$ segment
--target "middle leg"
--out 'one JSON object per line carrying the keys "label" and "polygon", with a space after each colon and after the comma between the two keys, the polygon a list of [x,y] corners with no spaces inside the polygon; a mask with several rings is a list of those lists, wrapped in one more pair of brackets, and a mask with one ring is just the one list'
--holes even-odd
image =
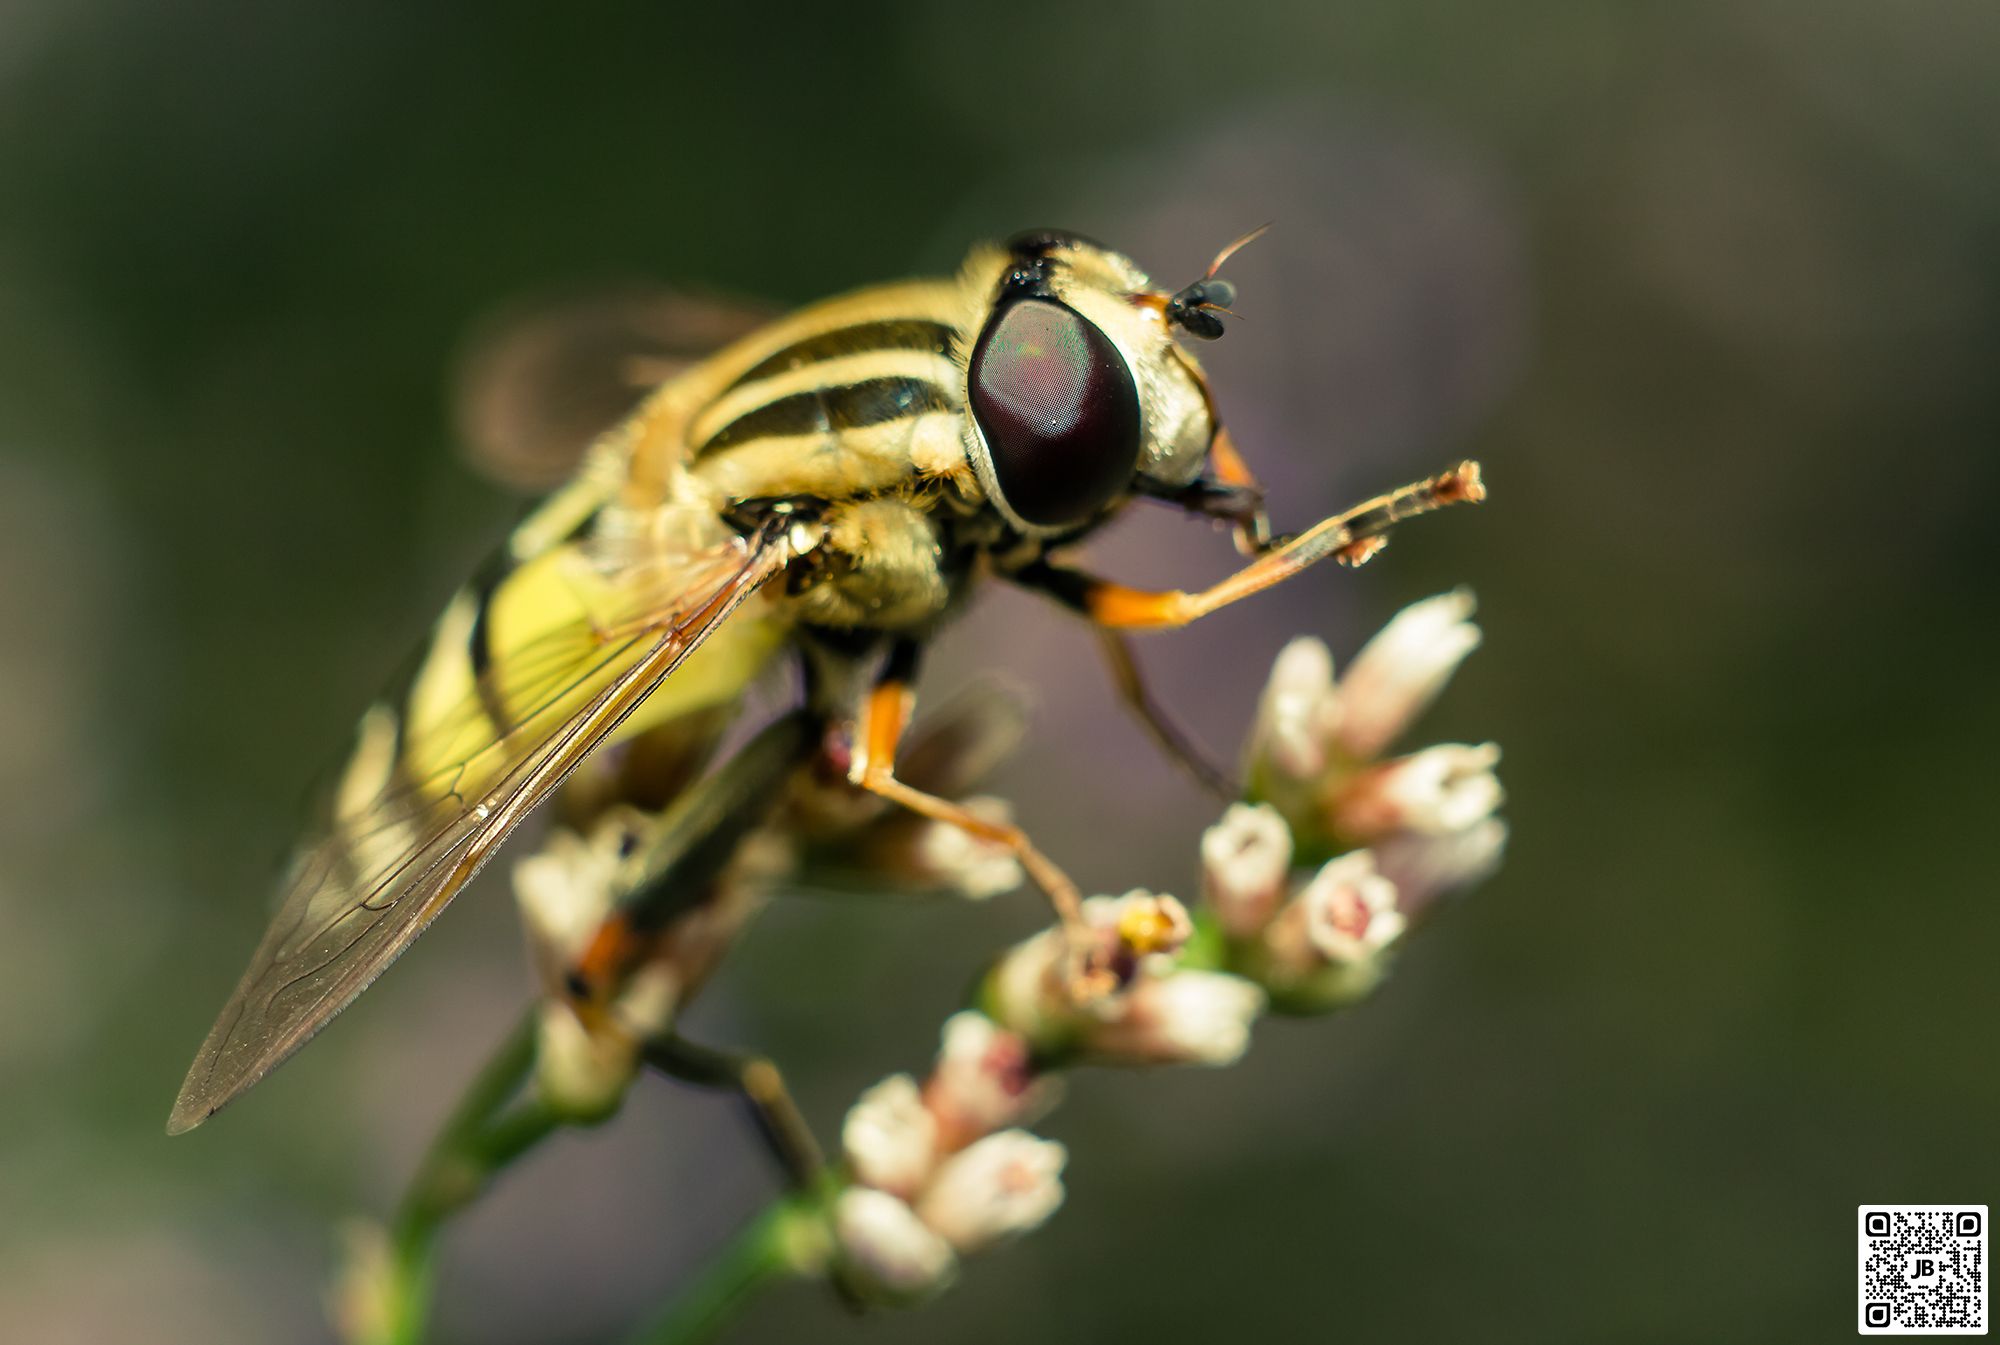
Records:
{"label": "middle leg", "polygon": [[895,778],[896,752],[915,707],[914,681],[920,659],[920,644],[903,638],[893,645],[877,682],[864,697],[854,730],[850,783],[924,816],[959,828],[976,837],[1010,849],[1034,883],[1044,892],[1064,926],[1078,939],[1083,933],[1080,891],[1072,880],[1035,846],[1022,828],[981,817],[962,804],[917,789]]}

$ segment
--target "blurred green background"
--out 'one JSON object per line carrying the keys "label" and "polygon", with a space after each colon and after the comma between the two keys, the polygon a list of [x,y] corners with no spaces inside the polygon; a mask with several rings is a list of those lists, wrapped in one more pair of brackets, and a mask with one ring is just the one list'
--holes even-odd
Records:
{"label": "blurred green background", "polygon": [[[1515,842],[1503,875],[1426,932],[1382,995],[1349,1018],[1272,1027],[1230,1072],[1084,1076],[1043,1128],[1072,1147],[1067,1205],[925,1312],[855,1322],[804,1288],[760,1301],[739,1339],[1825,1341],[1853,1331],[1855,1205],[1995,1199],[2000,895],[1993,875],[1996,435],[2000,435],[2000,11],[1988,3],[1528,3],[1350,0],[1319,4],[543,6],[5,0],[0,29],[0,1333],[37,1342],[318,1342],[332,1222],[386,1209],[443,1106],[514,1013],[529,983],[498,871],[299,1062],[187,1140],[161,1134],[179,1077],[251,945],[310,779],[341,751],[354,715],[518,507],[455,457],[445,389],[468,331],[496,307],[555,286],[654,279],[799,302],[871,280],[952,267],[969,240],[1054,223],[1103,237],[1176,284],[1248,226],[1278,225],[1232,267],[1245,317],[1207,356],[1225,413],[1293,526],[1467,453],[1486,460],[1493,504],[1413,529],[1358,575],[1326,571],[1144,649],[1166,696],[1215,745],[1240,736],[1271,654],[1296,631],[1326,635],[1341,658],[1404,601],[1469,582],[1488,635],[1423,736],[1502,742]],[[726,1103],[650,1082],[607,1130],[558,1141],[452,1234],[438,1339],[548,1345],[602,1340],[672,1288],[773,1186]],[[1044,915],[1026,894],[978,908],[784,905],[767,918],[695,1017],[706,1036],[774,1051],[825,1134],[861,1086],[925,1059],[971,968]],[[993,594],[944,642],[931,686],[1002,664],[1041,688],[1032,742],[1000,781],[1038,837],[1090,887],[1188,890],[1207,805],[1112,707],[1083,630],[1019,596]],[[1220,574],[1233,553],[1209,531],[1149,513],[1106,542],[1101,568],[1156,584]]]}

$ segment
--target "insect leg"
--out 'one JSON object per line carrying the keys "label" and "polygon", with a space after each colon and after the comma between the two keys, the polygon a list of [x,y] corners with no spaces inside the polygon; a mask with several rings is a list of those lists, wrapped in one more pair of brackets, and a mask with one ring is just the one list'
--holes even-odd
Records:
{"label": "insect leg", "polygon": [[802,1191],[814,1189],[824,1171],[824,1158],[816,1139],[775,1064],[766,1057],[731,1053],[702,1046],[674,1034],[649,1043],[644,1056],[649,1064],[671,1077],[700,1087],[733,1089],[740,1094],[790,1184]]}
{"label": "insect leg", "polygon": [[1366,560],[1383,546],[1388,529],[1396,522],[1454,504],[1479,502],[1486,496],[1477,463],[1468,461],[1442,474],[1378,496],[1289,538],[1275,541],[1257,559],[1210,588],[1196,592],[1139,590],[1037,561],[1025,567],[1013,577],[1050,592],[1104,627],[1127,629],[1171,628],[1183,625],[1280,582],[1330,556],[1354,566]]}
{"label": "insect leg", "polygon": [[567,974],[569,994],[582,1007],[607,1004],[632,971],[672,935],[674,928],[715,896],[717,880],[744,838],[780,801],[785,778],[809,758],[817,743],[819,724],[814,715],[799,709],[773,722],[681,796],[636,838],[620,879],[624,894]]}
{"label": "insect leg", "polygon": [[1128,639],[1119,631],[1100,627],[1097,633],[1117,693],[1165,755],[1185,769],[1200,784],[1223,800],[1235,800],[1241,792],[1237,783],[1200,750],[1151,695]]}
{"label": "insect leg", "polygon": [[895,777],[896,751],[915,707],[913,683],[921,647],[914,641],[900,639],[893,647],[876,684],[864,698],[856,724],[849,780],[854,784],[931,819],[953,825],[978,838],[1007,847],[1051,903],[1065,927],[1081,935],[1080,893],[1074,882],[1033,844],[1021,828],[981,817],[960,803],[918,790]]}

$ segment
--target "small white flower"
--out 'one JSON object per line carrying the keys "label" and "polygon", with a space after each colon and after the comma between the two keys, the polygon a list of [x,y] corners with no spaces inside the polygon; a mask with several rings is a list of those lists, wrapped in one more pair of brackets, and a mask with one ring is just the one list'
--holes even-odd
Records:
{"label": "small white flower", "polygon": [[1135,959],[1171,955],[1179,951],[1194,930],[1187,909],[1173,896],[1136,888],[1118,897],[1093,896],[1080,903],[1083,922],[1106,935],[1107,941]]}
{"label": "small white flower", "polygon": [[1283,900],[1293,852],[1291,831],[1278,811],[1267,804],[1247,805],[1231,804],[1220,820],[1204,832],[1200,846],[1205,896],[1226,933],[1239,938],[1252,935],[1270,920]]}
{"label": "small white flower", "polygon": [[1435,836],[1462,832],[1488,819],[1504,800],[1504,792],[1494,771],[1501,757],[1497,744],[1480,745],[1442,744],[1367,769],[1351,779],[1334,795],[1330,819],[1339,834],[1367,842],[1405,830]]}
{"label": "small white flower", "polygon": [[985,981],[984,1004],[995,1022],[1038,1047],[1052,1046],[1062,1038],[1075,1019],[1075,1003],[1065,992],[1065,978],[1070,962],[1069,945],[1062,928],[1045,929],[1004,952]]}
{"label": "small white flower", "polygon": [[1378,871],[1374,853],[1360,849],[1327,862],[1286,906],[1263,934],[1257,976],[1270,990],[1279,1009],[1289,1012],[1321,1012],[1355,1002],[1373,989],[1388,969],[1385,953],[1407,929],[1395,885]]}
{"label": "small white flower", "polygon": [[1282,775],[1297,780],[1312,779],[1328,767],[1327,746],[1344,712],[1335,694],[1332,656],[1326,644],[1317,638],[1300,636],[1287,644],[1274,661],[1260,704],[1249,745],[1252,762],[1267,762]]}
{"label": "small white flower", "polygon": [[622,807],[605,813],[586,838],[566,829],[551,833],[540,852],[517,863],[513,877],[530,953],[543,993],[537,1016],[536,1085],[545,1100],[574,1120],[599,1120],[615,1108],[638,1071],[643,1044],[667,1028],[687,995],[707,977],[754,906],[755,900],[731,870],[702,904],[680,917],[662,938],[636,947],[608,997],[581,1001],[569,987],[570,975],[606,928],[624,891],[626,855],[633,838],[649,823],[646,815]]}
{"label": "small white flower", "polygon": [[1062,1145],[1016,1129],[988,1136],[946,1160],[916,1206],[921,1219],[962,1253],[972,1252],[1039,1226],[1058,1208],[1064,1195],[1059,1177],[1067,1155]]}
{"label": "small white flower", "polygon": [[1225,973],[1196,970],[1179,970],[1140,979],[1129,994],[1117,1001],[1112,1015],[1093,1025],[1083,1040],[1087,1051],[1106,1062],[1137,1064],[1187,1064],[1221,1066],[1235,1063],[1247,1050],[1252,1025],[1265,1006],[1265,992],[1251,982]]}
{"label": "small white flower", "polygon": [[1340,711],[1332,733],[1340,750],[1353,759],[1367,760],[1377,756],[1431,704],[1455,670],[1481,641],[1481,630],[1469,620],[1476,604],[1470,590],[1460,589],[1412,604],[1390,621],[1353,659],[1337,686]]}
{"label": "small white flower", "polygon": [[843,1152],[858,1181],[907,1199],[929,1178],[938,1156],[938,1126],[919,1093],[916,1082],[906,1073],[887,1078],[864,1093],[848,1113],[842,1129]]}
{"label": "small white flower", "polygon": [[956,1257],[950,1244],[922,1220],[906,1202],[886,1192],[866,1187],[849,1187],[836,1200],[832,1222],[848,1283],[869,1296],[903,1302],[925,1298],[946,1286],[956,1273]]}
{"label": "small white flower", "polygon": [[1396,883],[1400,910],[1413,918],[1438,897],[1483,881],[1499,867],[1508,836],[1507,823],[1497,818],[1487,818],[1464,830],[1444,835],[1400,834],[1383,839],[1373,847],[1379,869]]}
{"label": "small white flower", "polygon": [[967,1010],[954,1015],[944,1026],[940,1052],[934,1069],[924,1088],[924,1100],[937,1118],[945,1149],[954,1149],[1004,1127],[1028,1123],[1046,1112],[1060,1098],[1061,1080],[1035,1076],[1030,1045],[1021,1035],[1001,1028],[983,1014]]}
{"label": "small white flower", "polygon": [[616,1109],[640,1067],[640,1040],[614,1023],[604,1022],[593,1028],[584,1023],[575,1007],[563,1000],[545,999],[537,1007],[537,1044],[534,1083],[543,1099],[562,1115],[579,1120],[600,1120]]}
{"label": "small white flower", "polygon": [[1083,938],[1076,943],[1062,926],[1045,930],[1007,951],[987,978],[985,1004],[996,1023],[1026,1038],[1034,1047],[1055,1049],[1075,1044],[1082,1033],[1099,1021],[1121,1013],[1122,991],[1147,974],[1166,968],[1191,934],[1194,926],[1181,902],[1171,896],[1135,889],[1119,897],[1093,896],[1080,903]]}
{"label": "small white flower", "polygon": [[610,912],[614,901],[614,884],[622,862],[622,849],[633,823],[622,811],[608,815],[588,839],[567,828],[552,831],[539,852],[518,862],[511,873],[533,960],[545,985],[556,986]]}
{"label": "small white flower", "polygon": [[1398,888],[1378,872],[1374,854],[1362,849],[1327,862],[1292,903],[1301,918],[1305,939],[1320,956],[1332,962],[1358,962],[1374,955],[1404,933],[1406,921],[1397,909]]}
{"label": "small white flower", "polygon": [[[1019,861],[1010,848],[977,836],[955,824],[922,818],[907,858],[910,878],[921,886],[942,889],[971,900],[982,900],[1014,890],[1024,881]],[[962,801],[967,810],[983,820],[1005,825],[1012,822],[1011,806],[1004,800],[989,796],[976,796]]]}
{"label": "small white flower", "polygon": [[1062,991],[1075,1005],[1099,1014],[1111,1008],[1113,997],[1148,969],[1158,970],[1169,964],[1193,933],[1193,923],[1184,906],[1173,896],[1135,888],[1120,897],[1094,896],[1083,900],[1080,911],[1083,925],[1096,936],[1096,944],[1073,950],[1081,960],[1065,961]]}

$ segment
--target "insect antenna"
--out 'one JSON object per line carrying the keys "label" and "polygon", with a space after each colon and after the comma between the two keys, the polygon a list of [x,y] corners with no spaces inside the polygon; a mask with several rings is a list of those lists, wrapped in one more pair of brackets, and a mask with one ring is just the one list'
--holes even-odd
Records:
{"label": "insect antenna", "polygon": [[1226,246],[1217,254],[1201,277],[1173,295],[1165,304],[1164,314],[1169,324],[1178,326],[1199,339],[1215,340],[1225,331],[1219,315],[1238,316],[1229,306],[1236,301],[1236,289],[1230,282],[1216,278],[1220,268],[1236,252],[1268,231],[1271,225],[1266,223],[1240,237]]}

